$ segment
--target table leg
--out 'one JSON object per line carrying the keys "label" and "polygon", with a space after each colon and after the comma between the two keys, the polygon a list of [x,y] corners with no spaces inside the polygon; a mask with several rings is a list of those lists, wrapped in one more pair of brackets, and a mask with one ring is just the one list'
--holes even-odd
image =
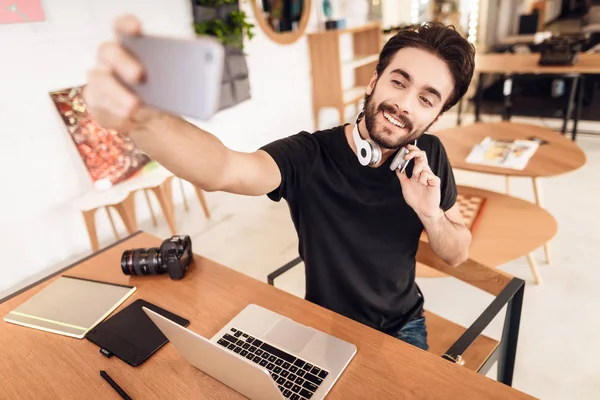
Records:
{"label": "table leg", "polygon": [[[534,190],[535,200],[536,204],[540,206],[541,207],[543,207],[542,203],[541,184],[539,181],[539,178],[535,177],[533,179],[532,177]],[[544,244],[544,249],[547,263],[549,264],[551,263],[550,252],[549,243],[545,243],[547,244]]]}
{"label": "table leg", "polygon": [[174,220],[171,207],[167,197],[167,191],[163,185],[159,185],[150,189],[155,193],[155,195],[158,201],[168,226],[172,235],[175,235],[177,231]]}
{"label": "table leg", "polygon": [[563,126],[561,131],[563,135],[566,134],[567,126],[573,110],[574,99],[578,84],[579,80],[576,74],[573,78],[570,91],[568,100],[564,114]]}
{"label": "table leg", "polygon": [[184,207],[185,212],[189,211],[189,208],[186,196],[185,197],[184,184],[183,179],[179,178],[179,184],[183,201]]}
{"label": "table leg", "polygon": [[462,121],[461,120],[462,108],[463,100],[462,98],[458,101],[457,118],[457,126],[460,126]]}
{"label": "table leg", "polygon": [[479,122],[480,120],[480,113],[481,105],[483,94],[483,82],[484,74],[480,72],[477,86],[477,90],[475,98],[475,108],[474,106],[475,114],[475,122]]}
{"label": "table leg", "polygon": [[575,141],[577,132],[577,128],[578,122],[581,116],[581,111],[583,103],[583,97],[585,85],[585,76],[581,75],[578,80],[578,84],[579,90],[578,97],[573,124],[572,140]]}
{"label": "table leg", "polygon": [[197,195],[203,209],[206,218],[210,218],[210,213],[206,199],[202,190],[201,188],[195,187]]}
{"label": "table leg", "polygon": [[113,206],[120,216],[125,226],[127,231],[130,235],[136,232],[138,229],[138,227],[135,206],[135,192],[131,192],[125,200],[120,203],[113,205]]}
{"label": "table leg", "polygon": [[156,215],[155,215],[147,189],[144,189],[143,191],[146,199],[151,216],[152,222],[154,227],[155,226],[156,228],[157,224]]}
{"label": "table leg", "polygon": [[511,99],[513,79],[513,75],[508,75],[505,80],[503,88],[504,102],[504,111],[503,120],[509,121],[511,117],[511,110],[512,106]]}
{"label": "table leg", "polygon": [[[175,176],[171,176],[163,182],[162,186],[165,194],[165,201],[169,209],[174,228],[177,226],[176,212],[175,208],[175,204],[173,198],[173,181],[175,178]],[[183,188],[183,180],[179,177],[180,187]],[[185,200],[185,196],[182,189],[182,194]]]}
{"label": "table leg", "polygon": [[541,284],[541,278],[534,260],[531,254],[529,254],[531,253],[527,254],[527,260],[529,264],[530,268],[535,280],[536,284]]}
{"label": "table leg", "polygon": [[551,264],[550,249],[549,243],[545,243],[547,244],[544,244],[544,250],[547,263],[548,264],[550,265]]}
{"label": "table leg", "polygon": [[95,219],[95,215],[96,209],[82,211],[83,216],[86,227],[93,252],[99,251],[99,244],[97,234]]}
{"label": "table leg", "polygon": [[538,178],[534,177],[533,179],[532,177],[534,192],[535,200],[536,204],[542,207],[541,190],[541,185]]}
{"label": "table leg", "polygon": [[119,241],[120,237],[116,228],[112,215],[110,211],[110,207],[105,207],[105,210],[107,214],[113,233],[117,241],[118,239]]}

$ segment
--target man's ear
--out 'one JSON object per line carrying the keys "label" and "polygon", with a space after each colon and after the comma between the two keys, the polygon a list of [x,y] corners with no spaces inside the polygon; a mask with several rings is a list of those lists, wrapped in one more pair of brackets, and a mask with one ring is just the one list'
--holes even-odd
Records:
{"label": "man's ear", "polygon": [[366,93],[367,95],[371,95],[373,91],[378,78],[377,72],[375,71],[374,71],[371,79],[366,89]]}

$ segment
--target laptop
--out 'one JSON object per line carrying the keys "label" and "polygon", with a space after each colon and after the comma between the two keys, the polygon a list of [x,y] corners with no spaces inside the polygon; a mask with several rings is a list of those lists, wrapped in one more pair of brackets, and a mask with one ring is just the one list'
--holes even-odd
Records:
{"label": "laptop", "polygon": [[310,400],[323,399],[333,386],[354,356],[357,350],[355,345],[298,322],[255,304],[249,304],[217,333],[211,339],[207,339],[143,306],[144,311],[180,353],[190,364],[250,399],[273,400],[289,399],[298,400]]}

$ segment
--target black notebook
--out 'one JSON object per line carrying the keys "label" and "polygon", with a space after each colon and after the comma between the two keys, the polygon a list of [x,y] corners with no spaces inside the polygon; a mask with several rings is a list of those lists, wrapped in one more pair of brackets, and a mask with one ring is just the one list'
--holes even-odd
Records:
{"label": "black notebook", "polygon": [[141,364],[165,344],[168,340],[141,308],[146,307],[183,326],[189,326],[188,320],[141,299],[134,302],[87,333],[86,338],[101,348],[99,352],[108,357],[115,356],[133,366],[137,366]]}

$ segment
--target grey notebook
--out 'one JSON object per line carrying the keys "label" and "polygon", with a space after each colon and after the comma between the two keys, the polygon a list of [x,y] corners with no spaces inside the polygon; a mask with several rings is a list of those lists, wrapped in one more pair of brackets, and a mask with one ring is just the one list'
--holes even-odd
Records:
{"label": "grey notebook", "polygon": [[135,287],[66,276],[60,277],[6,315],[3,319],[7,322],[46,331],[82,339],[86,333],[107,317],[130,296],[136,291]]}

